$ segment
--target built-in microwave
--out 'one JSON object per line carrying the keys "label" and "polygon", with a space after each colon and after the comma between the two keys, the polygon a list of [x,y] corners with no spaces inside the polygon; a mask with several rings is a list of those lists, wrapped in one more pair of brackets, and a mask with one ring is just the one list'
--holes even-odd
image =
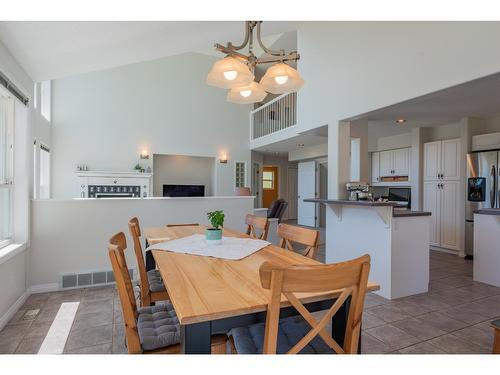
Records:
{"label": "built-in microwave", "polygon": [[391,202],[397,203],[399,207],[400,206],[409,209],[411,209],[411,188],[402,188],[396,187],[398,188],[389,188],[388,199]]}

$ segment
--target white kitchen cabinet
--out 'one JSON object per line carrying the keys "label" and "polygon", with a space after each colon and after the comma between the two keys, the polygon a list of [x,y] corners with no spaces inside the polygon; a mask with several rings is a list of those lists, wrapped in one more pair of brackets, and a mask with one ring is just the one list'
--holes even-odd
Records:
{"label": "white kitchen cabinet", "polygon": [[379,169],[380,177],[385,177],[392,176],[393,166],[393,152],[391,151],[384,151],[379,153]]}
{"label": "white kitchen cabinet", "polygon": [[431,212],[430,225],[430,245],[435,246],[440,246],[440,237],[441,233],[440,224],[441,209],[440,208],[440,191],[438,182],[430,181],[432,182],[424,182],[424,188],[423,211]]}
{"label": "white kitchen cabinet", "polygon": [[373,152],[372,155],[372,184],[376,184],[380,182],[380,153],[378,152]]}
{"label": "white kitchen cabinet", "polygon": [[393,151],[393,174],[397,176],[409,176],[409,157],[410,151],[407,147],[402,149],[397,149]]}
{"label": "white kitchen cabinet", "polygon": [[424,191],[423,210],[432,213],[430,223],[430,245],[453,250],[460,250],[460,225],[458,212],[458,208],[461,200],[459,187],[460,181],[426,181],[424,184]]}
{"label": "white kitchen cabinet", "polygon": [[441,233],[440,246],[448,249],[459,250],[460,246],[460,230],[461,226],[459,220],[459,215],[458,210],[460,203],[460,196],[459,181],[446,181],[441,183]]}
{"label": "white kitchen cabinet", "polygon": [[424,144],[424,181],[454,181],[460,179],[460,173],[461,154],[460,139],[452,139],[450,140],[430,142]]}
{"label": "white kitchen cabinet", "polygon": [[[409,176],[409,170],[410,148],[403,148],[401,149],[382,151],[378,153],[379,165],[379,177],[388,177],[405,176]],[[373,172],[374,165],[372,162],[372,174]]]}

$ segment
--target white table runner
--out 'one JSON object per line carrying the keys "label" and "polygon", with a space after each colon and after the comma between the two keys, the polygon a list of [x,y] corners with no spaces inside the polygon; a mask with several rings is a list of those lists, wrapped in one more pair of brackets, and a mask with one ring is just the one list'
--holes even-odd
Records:
{"label": "white table runner", "polygon": [[205,235],[196,234],[189,236],[174,240],[158,243],[150,246],[145,250],[164,250],[179,253],[183,253],[202,256],[208,256],[231,260],[240,260],[269,245],[270,242],[255,239],[230,237],[223,237],[220,244],[211,244],[206,241]]}

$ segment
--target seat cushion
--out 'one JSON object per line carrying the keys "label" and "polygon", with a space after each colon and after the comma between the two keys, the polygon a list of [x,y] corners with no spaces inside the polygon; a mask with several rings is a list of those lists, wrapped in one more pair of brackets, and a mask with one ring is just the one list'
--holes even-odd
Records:
{"label": "seat cushion", "polygon": [[155,269],[156,270],[151,270],[147,272],[147,274],[149,285],[149,289],[153,292],[161,292],[166,290],[162,279],[159,271]]}
{"label": "seat cushion", "polygon": [[143,350],[153,350],[180,343],[180,325],[174,309],[170,302],[166,302],[166,304],[157,305],[149,307],[138,308],[138,319],[137,324],[138,332]]}
{"label": "seat cushion", "polygon": [[[263,351],[263,345],[265,330],[265,323],[259,323],[253,325],[231,329],[227,335],[232,336],[236,350],[238,354],[261,354]],[[277,346],[276,354],[285,354],[301,339],[311,330],[311,326],[301,317],[292,317],[280,320],[279,324]],[[319,336],[317,336],[300,351],[299,354],[336,354]]]}

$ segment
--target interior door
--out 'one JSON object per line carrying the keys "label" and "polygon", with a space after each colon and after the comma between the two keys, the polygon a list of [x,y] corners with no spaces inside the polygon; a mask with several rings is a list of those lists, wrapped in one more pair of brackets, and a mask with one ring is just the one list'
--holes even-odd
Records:
{"label": "interior door", "polygon": [[437,141],[435,142],[429,142],[424,144],[424,180],[432,181],[433,180],[438,180],[438,174],[441,173],[441,149],[442,141]]}
{"label": "interior door", "polygon": [[385,177],[392,176],[393,164],[393,151],[384,151],[379,153],[379,169],[380,177]]}
{"label": "interior door", "polygon": [[298,182],[298,172],[297,168],[292,168],[288,167],[287,173],[288,205],[288,219],[296,220],[297,218],[298,190],[297,184]]}
{"label": "interior door", "polygon": [[440,184],[442,185],[441,192],[441,247],[450,249],[459,250],[460,246],[459,236],[461,224],[458,219],[458,208],[460,204],[459,190],[459,181],[446,181]]}
{"label": "interior door", "polygon": [[461,150],[460,139],[453,139],[451,140],[446,140],[442,142],[442,152],[441,171],[444,180],[459,180],[461,172],[461,162],[463,159],[460,154]]}
{"label": "interior door", "polygon": [[299,225],[304,225],[314,227],[316,226],[316,204],[304,202],[304,199],[316,198],[316,161],[311,161],[309,162],[302,162],[298,164],[298,212],[297,221]]}
{"label": "interior door", "polygon": [[440,246],[441,232],[440,226],[441,224],[440,216],[441,214],[441,195],[441,190],[439,187],[440,182],[434,181],[429,182],[424,182],[424,191],[423,210],[426,211],[431,212],[430,221],[430,245],[436,246]]}
{"label": "interior door", "polygon": [[408,147],[403,149],[398,149],[393,151],[393,166],[394,174],[397,176],[408,176],[409,174],[409,151]]}
{"label": "interior door", "polygon": [[264,208],[269,208],[274,200],[278,199],[279,189],[278,166],[264,166],[262,176],[262,203]]}

